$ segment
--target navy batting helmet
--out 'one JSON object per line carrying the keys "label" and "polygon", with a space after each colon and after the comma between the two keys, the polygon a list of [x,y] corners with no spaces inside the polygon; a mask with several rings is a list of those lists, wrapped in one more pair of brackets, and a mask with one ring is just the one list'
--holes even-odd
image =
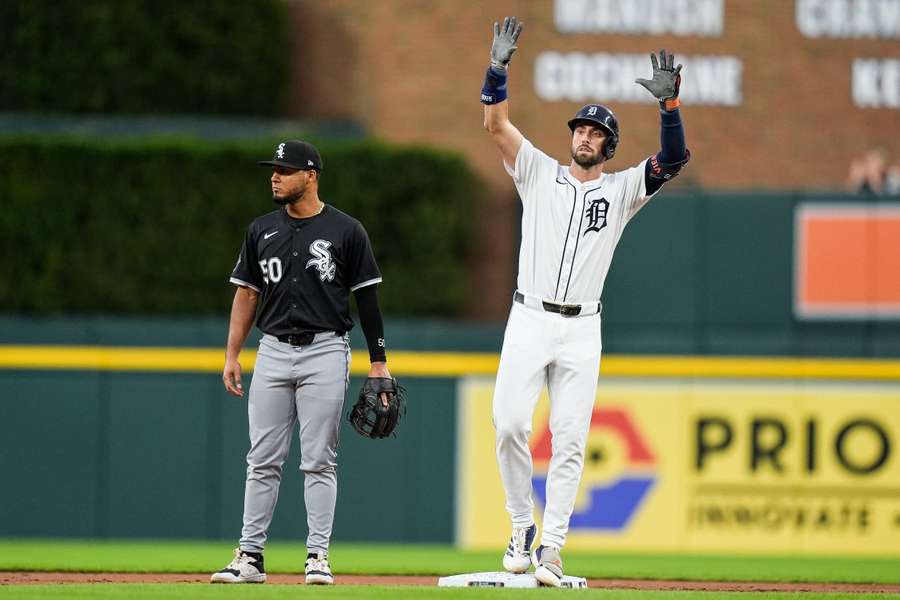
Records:
{"label": "navy batting helmet", "polygon": [[608,160],[613,158],[619,139],[619,131],[617,119],[612,111],[608,108],[602,105],[594,104],[589,104],[581,108],[573,119],[568,121],[569,128],[573,131],[580,122],[586,122],[603,128],[607,134],[607,138],[604,143],[602,150],[603,156]]}

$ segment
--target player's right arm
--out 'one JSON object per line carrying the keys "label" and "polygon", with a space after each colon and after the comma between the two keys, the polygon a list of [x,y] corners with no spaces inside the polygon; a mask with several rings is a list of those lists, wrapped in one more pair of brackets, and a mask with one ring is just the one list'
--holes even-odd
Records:
{"label": "player's right arm", "polygon": [[244,396],[241,381],[241,369],[239,361],[239,354],[253,324],[259,295],[256,291],[248,287],[238,286],[235,293],[231,311],[227,344],[225,366],[223,372],[223,380],[226,390],[231,394],[238,397]]}
{"label": "player's right arm", "polygon": [[509,61],[517,48],[516,43],[523,26],[514,16],[505,18],[502,27],[498,22],[494,22],[494,35],[491,50],[491,63],[486,75],[480,101],[484,104],[484,126],[499,149],[503,159],[507,165],[514,166],[524,138],[517,128],[510,121],[508,115],[508,104],[506,100],[506,85]]}
{"label": "player's right arm", "polygon": [[257,248],[256,237],[258,233],[252,223],[245,237],[238,260],[231,274],[229,281],[236,286],[230,317],[228,338],[226,346],[226,358],[223,373],[223,383],[228,393],[239,397],[243,396],[239,355],[242,347],[254,322],[260,293],[265,284],[265,279],[256,249]]}

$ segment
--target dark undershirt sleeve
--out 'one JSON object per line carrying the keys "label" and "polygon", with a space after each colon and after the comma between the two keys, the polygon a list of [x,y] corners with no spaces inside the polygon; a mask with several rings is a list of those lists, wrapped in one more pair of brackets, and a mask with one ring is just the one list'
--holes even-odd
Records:
{"label": "dark undershirt sleeve", "polygon": [[660,140],[661,150],[659,154],[659,160],[664,165],[680,165],[684,160],[686,153],[685,136],[679,108],[669,112],[661,111],[661,127]]}
{"label": "dark undershirt sleeve", "polygon": [[665,182],[665,180],[653,176],[653,170],[652,159],[648,159],[646,162],[645,173],[645,182],[646,194],[649,196],[659,191]]}
{"label": "dark undershirt sleeve", "polygon": [[686,147],[684,130],[679,109],[669,112],[661,111],[661,126],[660,139],[661,151],[646,162],[645,174],[646,192],[651,195],[660,189],[664,183],[675,177],[690,158],[690,154]]}
{"label": "dark undershirt sleeve", "polygon": [[371,362],[382,362],[386,361],[383,320],[378,303],[377,294],[377,283],[357,289],[354,293],[358,307],[361,326],[367,343]]}

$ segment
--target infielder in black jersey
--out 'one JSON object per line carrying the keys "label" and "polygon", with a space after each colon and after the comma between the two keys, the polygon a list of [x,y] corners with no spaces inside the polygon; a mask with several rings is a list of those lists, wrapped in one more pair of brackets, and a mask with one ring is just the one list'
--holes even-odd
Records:
{"label": "infielder in black jersey", "polygon": [[344,398],[349,379],[350,352],[347,333],[354,326],[348,308],[350,291],[355,295],[371,361],[369,377],[390,377],[386,364],[383,324],[375,290],[382,279],[365,229],[357,220],[318,199],[318,184],[323,165],[317,148],[305,142],[293,140],[278,144],[273,160],[259,163],[273,167],[271,178],[273,201],[282,207],[251,222],[230,280],[237,287],[232,305],[223,379],[227,392],[243,397],[239,353],[253,323],[263,332],[249,393],[248,414],[250,439],[241,540],[231,563],[211,577],[213,583],[260,583],[266,581],[263,552],[295,423],[299,426],[300,448],[308,526],[306,584],[331,584],[334,580],[327,557],[336,501],[336,451]]}

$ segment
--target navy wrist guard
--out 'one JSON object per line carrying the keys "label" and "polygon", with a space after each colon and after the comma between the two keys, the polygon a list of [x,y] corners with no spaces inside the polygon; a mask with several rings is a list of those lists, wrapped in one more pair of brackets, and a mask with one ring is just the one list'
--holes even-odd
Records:
{"label": "navy wrist guard", "polygon": [[499,73],[493,68],[489,67],[486,73],[484,84],[481,91],[481,102],[484,104],[496,104],[507,99],[507,75],[505,72]]}

